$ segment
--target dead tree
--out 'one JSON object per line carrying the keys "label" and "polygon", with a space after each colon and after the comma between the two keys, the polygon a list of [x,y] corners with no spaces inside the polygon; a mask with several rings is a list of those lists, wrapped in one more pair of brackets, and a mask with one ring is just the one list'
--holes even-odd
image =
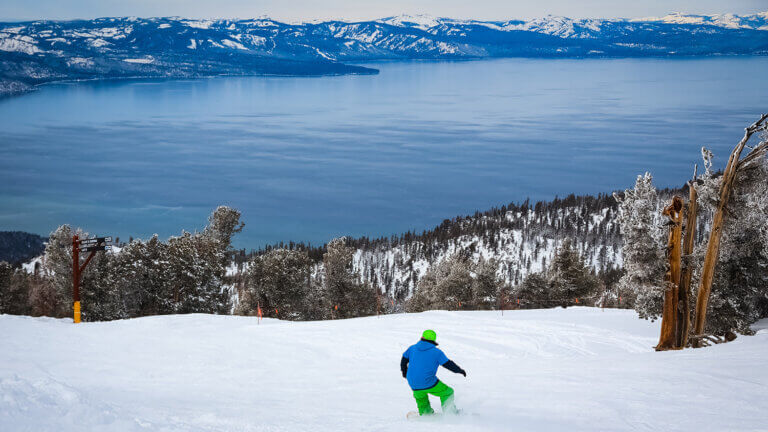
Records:
{"label": "dead tree", "polygon": [[732,192],[735,179],[739,168],[750,161],[766,154],[766,146],[761,144],[750,151],[744,160],[740,160],[741,154],[748,141],[755,132],[766,129],[766,122],[768,114],[764,114],[758,121],[746,128],[744,136],[734,149],[731,154],[722,177],[719,190],[719,200],[713,220],[700,280],[698,291],[695,314],[693,346],[698,346],[704,332],[708,302],[710,296],[715,267],[717,262],[722,232],[724,214]]}
{"label": "dead tree", "polygon": [[689,199],[686,212],[685,231],[682,254],[682,266],[678,294],[678,299],[676,329],[676,346],[679,348],[685,348],[688,344],[688,336],[690,332],[690,299],[691,295],[690,288],[693,269],[691,261],[694,246],[698,207],[696,185],[696,168],[694,168],[694,174],[693,178],[689,183]]}
{"label": "dead tree", "polygon": [[683,202],[682,198],[674,196],[671,204],[664,208],[663,215],[669,218],[669,231],[666,255],[668,261],[664,284],[665,290],[662,316],[660,340],[656,347],[657,351],[679,348],[676,335],[678,314],[679,288],[681,269],[681,253],[682,219]]}

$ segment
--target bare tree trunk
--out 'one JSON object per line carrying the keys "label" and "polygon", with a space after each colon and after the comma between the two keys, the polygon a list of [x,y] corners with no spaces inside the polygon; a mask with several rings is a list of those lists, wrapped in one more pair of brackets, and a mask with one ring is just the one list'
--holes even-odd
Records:
{"label": "bare tree trunk", "polygon": [[665,277],[665,290],[660,339],[656,349],[658,351],[678,348],[676,334],[677,327],[676,323],[678,315],[678,298],[681,269],[681,255],[682,219],[683,201],[680,197],[674,196],[671,204],[664,209],[663,214],[670,219],[667,251],[668,267]]}
{"label": "bare tree trunk", "polygon": [[697,199],[697,192],[695,188],[696,173],[694,170],[694,178],[689,184],[689,199],[687,208],[685,228],[685,234],[683,244],[683,252],[681,275],[678,293],[678,309],[676,337],[677,347],[684,348],[688,345],[688,338],[690,331],[690,287],[693,268],[691,264],[691,256],[693,251],[697,219],[697,212],[698,208]]}
{"label": "bare tree trunk", "polygon": [[[735,178],[738,170],[741,154],[751,136],[757,131],[765,128],[765,122],[768,118],[768,114],[764,114],[758,121],[746,128],[744,136],[734,149],[731,154],[720,184],[718,207],[714,216],[701,275],[698,291],[695,315],[694,335],[703,335],[705,326],[708,301],[710,296],[715,266],[717,262],[722,231],[724,212],[730,198]],[[746,159],[752,158],[751,153]]]}

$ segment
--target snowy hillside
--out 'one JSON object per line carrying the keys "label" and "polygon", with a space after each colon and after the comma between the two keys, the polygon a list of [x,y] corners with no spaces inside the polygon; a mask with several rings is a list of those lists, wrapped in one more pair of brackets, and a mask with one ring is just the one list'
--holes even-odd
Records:
{"label": "snowy hillside", "polygon": [[532,20],[482,21],[416,16],[400,16],[361,22],[336,21],[288,24],[266,18],[245,20],[195,20],[180,18],[104,18],[81,21],[43,21],[0,24],[0,95],[21,92],[36,84],[60,80],[131,77],[182,77],[261,74],[304,75],[375,73],[374,69],[346,65],[342,63],[391,59],[438,59],[512,57],[616,57],[767,54],[768,50],[768,16],[767,12],[748,16],[724,15],[703,16],[675,14],[664,17],[637,20],[617,19],[574,19],[552,16]]}
{"label": "snowy hillside", "polygon": [[[529,273],[542,271],[551,260],[564,240],[569,239],[588,265],[598,274],[623,267],[622,239],[617,219],[618,203],[611,195],[599,194],[595,196],[570,196],[549,201],[515,203],[466,216],[447,219],[434,229],[420,233],[410,232],[396,236],[373,239],[367,238],[347,238],[349,244],[356,248],[353,260],[353,268],[363,279],[392,298],[401,301],[410,297],[418,283],[430,267],[456,254],[460,254],[477,264],[480,260],[495,260],[498,276],[511,286],[518,285]],[[236,254],[227,274],[238,279],[247,269],[249,256],[244,250]],[[659,190],[656,215],[660,218],[661,210],[674,194],[684,195],[688,192],[674,189]],[[315,275],[321,273],[323,248],[308,248],[309,255],[316,261]],[[710,215],[702,210],[699,219],[699,242],[710,221]],[[272,246],[272,248],[307,249],[306,245],[290,242]],[[257,254],[264,253],[267,249],[253,252]]]}
{"label": "snowy hillside", "polygon": [[709,25],[735,29],[745,29],[768,30],[768,11],[752,15],[742,16],[731,14],[698,15],[694,15],[679,13],[673,13],[663,17],[657,18],[646,18],[632,21],[641,21],[662,22],[672,24],[684,24]]}
{"label": "snowy hillside", "polygon": [[[434,229],[420,233],[410,232],[395,236],[375,239],[365,238],[348,238],[348,243],[356,249],[353,262],[354,269],[363,279],[398,301],[408,299],[429,267],[458,253],[476,263],[482,260],[495,260],[498,276],[511,286],[518,285],[527,274],[540,271],[549,263],[564,240],[569,239],[588,265],[598,273],[620,268],[623,263],[621,252],[622,241],[617,219],[618,203],[611,195],[599,194],[595,196],[570,196],[549,201],[515,203],[466,216],[447,219]],[[247,256],[243,250],[229,270],[231,277],[243,273],[247,267]],[[680,190],[659,190],[659,215],[664,202]],[[308,251],[320,270],[323,248],[315,248]],[[279,248],[304,249],[306,245],[291,243],[273,246]],[[708,215],[702,214],[700,221],[703,227],[708,221]],[[260,249],[256,254],[265,253]]]}
{"label": "snowy hillside", "polygon": [[576,197],[572,196],[530,206],[526,203],[520,206],[512,205],[467,217],[447,221],[433,231],[419,235],[404,236],[400,239],[368,242],[356,240],[358,248],[353,265],[364,279],[399,299],[408,298],[429,267],[455,254],[466,254],[474,261],[494,259],[497,263],[498,275],[512,286],[517,285],[529,273],[542,271],[551,260],[560,244],[569,237],[588,265],[598,272],[621,266],[621,239],[616,219],[616,200],[606,195]]}
{"label": "snowy hillside", "polygon": [[[150,431],[364,431],[500,431],[517,430],[556,431],[635,430],[702,431],[764,430],[768,419],[768,399],[764,398],[768,377],[763,361],[768,355],[768,322],[754,336],[699,350],[653,352],[659,325],[637,319],[633,311],[571,308],[507,312],[434,312],[318,322],[288,322],[231,316],[193,315],[161,316],[108,322],[73,325],[70,320],[0,315],[0,331],[4,336],[0,359],[0,426],[7,431]],[[398,367],[400,355],[427,328],[434,328],[444,352],[468,372],[467,379],[443,369],[437,375],[456,390],[456,403],[470,415],[433,421],[407,421],[404,415],[416,406]]]}
{"label": "snowy hillside", "polygon": [[0,261],[4,261],[12,263],[26,261],[33,257],[38,256],[43,252],[45,239],[39,235],[16,231],[0,231]]}

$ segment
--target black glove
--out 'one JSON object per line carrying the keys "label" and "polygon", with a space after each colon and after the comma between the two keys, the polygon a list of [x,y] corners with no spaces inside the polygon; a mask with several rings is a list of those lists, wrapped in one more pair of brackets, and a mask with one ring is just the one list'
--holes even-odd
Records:
{"label": "black glove", "polygon": [[466,371],[459,367],[457,364],[450,360],[446,361],[442,366],[454,373],[461,374],[465,376],[466,378]]}
{"label": "black glove", "polygon": [[402,374],[403,378],[407,378],[407,371],[404,371]]}

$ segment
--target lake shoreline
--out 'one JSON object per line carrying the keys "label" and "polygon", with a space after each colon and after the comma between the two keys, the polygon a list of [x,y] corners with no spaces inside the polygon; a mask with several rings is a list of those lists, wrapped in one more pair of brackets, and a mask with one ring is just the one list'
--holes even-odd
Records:
{"label": "lake shoreline", "polygon": [[688,178],[703,145],[714,152],[718,168],[756,114],[766,109],[761,97],[768,89],[759,72],[768,67],[766,57],[734,57],[687,60],[638,59],[580,60],[502,59],[454,62],[431,61],[374,63],[381,74],[329,76],[298,80],[287,77],[241,76],[212,79],[154,79],[93,81],[41,86],[42,91],[0,102],[0,197],[0,227],[29,232],[48,232],[61,222],[126,238],[177,235],[179,227],[194,230],[218,204],[241,209],[250,228],[237,243],[249,247],[296,239],[319,245],[336,236],[377,236],[432,228],[451,215],[462,215],[508,202],[547,201],[556,196],[585,195],[630,187],[637,175],[650,170],[658,187],[679,186]]}
{"label": "lake shoreline", "polygon": [[[175,81],[198,80],[233,77],[298,78],[315,78],[333,76],[360,75],[378,75],[380,71],[365,65],[401,63],[453,63],[476,62],[490,62],[513,59],[542,60],[602,61],[625,60],[633,59],[640,60],[672,60],[691,61],[711,59],[743,59],[768,57],[768,52],[764,54],[717,54],[695,55],[654,55],[632,56],[520,56],[498,57],[430,58],[407,58],[391,59],[387,58],[353,61],[346,61],[339,64],[366,68],[372,71],[366,72],[362,71],[341,73],[295,74],[264,73],[244,74],[217,74],[193,76],[140,76],[77,78],[68,78],[53,80],[35,84],[29,84],[16,80],[4,81],[0,80],[0,102],[5,100],[30,94],[40,90],[49,85],[76,83],[103,82],[158,81]],[[14,90],[5,90],[8,84],[14,85],[21,84],[21,88]]]}

